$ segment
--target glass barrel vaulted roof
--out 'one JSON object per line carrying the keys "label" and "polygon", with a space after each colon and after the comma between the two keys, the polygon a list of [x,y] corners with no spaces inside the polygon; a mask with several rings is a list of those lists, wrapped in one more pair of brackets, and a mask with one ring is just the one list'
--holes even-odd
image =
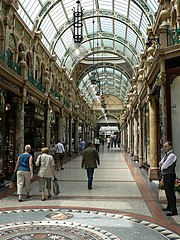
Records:
{"label": "glass barrel vaulted roof", "polygon": [[83,10],[83,45],[87,51],[86,55],[81,60],[77,62],[72,59],[70,52],[70,48],[73,44],[73,10],[77,5],[76,0],[18,0],[19,6],[18,12],[31,31],[42,31],[42,41],[47,49],[53,54],[57,55],[57,61],[60,66],[66,66],[70,76],[76,66],[80,63],[87,64],[87,68],[80,76],[78,80],[78,85],[79,89],[89,103],[92,103],[98,99],[97,94],[96,96],[98,85],[92,85],[90,80],[93,69],[91,64],[95,62],[96,68],[96,75],[100,88],[101,94],[109,94],[117,96],[123,102],[131,85],[131,79],[135,72],[135,67],[140,61],[139,55],[144,48],[147,37],[147,27],[153,23],[155,13],[158,7],[158,0],[81,0],[80,3]]}

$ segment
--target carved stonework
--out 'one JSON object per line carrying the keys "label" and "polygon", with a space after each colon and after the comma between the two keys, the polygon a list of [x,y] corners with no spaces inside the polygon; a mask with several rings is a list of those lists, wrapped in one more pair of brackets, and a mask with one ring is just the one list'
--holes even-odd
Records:
{"label": "carved stonework", "polygon": [[159,74],[156,79],[156,85],[158,86],[162,86],[166,81],[166,74],[163,72]]}

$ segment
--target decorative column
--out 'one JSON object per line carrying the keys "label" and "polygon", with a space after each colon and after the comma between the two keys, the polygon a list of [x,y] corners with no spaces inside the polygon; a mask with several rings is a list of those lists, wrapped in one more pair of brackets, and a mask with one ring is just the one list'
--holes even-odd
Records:
{"label": "decorative column", "polygon": [[138,114],[139,118],[138,122],[139,120],[139,165],[140,169],[142,167],[143,155],[143,110],[139,107],[139,112]]}
{"label": "decorative column", "polygon": [[129,151],[131,156],[133,156],[134,152],[133,151],[133,118],[131,114],[130,119],[130,121],[129,126],[130,130],[129,134],[130,133],[129,141],[130,141],[129,145],[130,149]]}
{"label": "decorative column", "polygon": [[45,138],[46,139],[45,142],[46,146],[50,148],[50,138],[51,134],[50,129],[50,110],[51,112],[50,105],[50,101],[48,97],[47,102],[46,114],[45,117],[46,115],[45,124],[46,125]]}
{"label": "decorative column", "polygon": [[15,159],[17,159],[18,155],[24,151],[24,102],[22,98],[14,97],[13,100],[14,103],[16,103],[16,138],[15,147],[16,151],[15,155]]}
{"label": "decorative column", "polygon": [[128,121],[128,129],[127,127],[128,134],[127,138],[128,137],[127,151],[129,154],[130,152],[130,146],[131,142],[130,144],[131,138],[131,129],[130,118]]}
{"label": "decorative column", "polygon": [[69,119],[69,155],[72,156],[72,118],[70,114]]}
{"label": "decorative column", "polygon": [[134,115],[134,161],[138,161],[138,116],[136,112]]}
{"label": "decorative column", "polygon": [[159,38],[160,46],[159,44],[160,49],[163,49],[167,47],[168,45],[168,35],[167,37],[169,26],[170,28],[170,23],[169,25],[168,20],[170,16],[170,11],[166,9],[165,9],[161,11],[160,16],[161,22],[162,22],[159,28],[159,33],[160,31]]}
{"label": "decorative column", "polygon": [[158,178],[158,156],[157,147],[159,143],[158,140],[157,135],[158,137],[158,130],[157,123],[156,119],[158,118],[157,113],[157,100],[158,100],[157,96],[153,95],[150,95],[149,98],[149,111],[150,129],[150,161],[149,176],[149,180],[157,180]]}
{"label": "decorative column", "polygon": [[85,128],[83,123],[81,126],[82,136],[82,138],[85,142]]}
{"label": "decorative column", "polygon": [[125,124],[124,129],[124,148],[127,152],[128,148],[128,124]]}
{"label": "decorative column", "polygon": [[79,124],[79,119],[78,118],[74,121],[75,127],[75,140],[74,138],[75,149],[74,149],[76,153],[79,153],[79,134],[78,130]]}
{"label": "decorative column", "polygon": [[63,138],[63,109],[61,109],[61,112],[58,117],[58,140],[61,140],[62,142]]}
{"label": "decorative column", "polygon": [[20,62],[19,63],[21,67],[21,75],[24,80],[27,80],[28,78],[27,69],[27,65],[25,59],[26,55],[24,51],[21,51],[19,54]]}

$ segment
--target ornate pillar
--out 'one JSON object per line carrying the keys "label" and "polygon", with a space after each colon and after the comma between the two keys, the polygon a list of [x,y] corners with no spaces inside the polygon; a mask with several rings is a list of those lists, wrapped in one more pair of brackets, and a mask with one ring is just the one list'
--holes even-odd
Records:
{"label": "ornate pillar", "polygon": [[69,119],[69,155],[72,156],[72,118],[70,114]]}
{"label": "ornate pillar", "polygon": [[142,167],[143,155],[143,110],[140,108],[139,108],[138,112],[139,110],[138,117],[139,115],[138,119],[139,117],[139,167]]}
{"label": "ornate pillar", "polygon": [[138,161],[138,116],[136,112],[134,115],[134,161]]}
{"label": "ornate pillar", "polygon": [[79,124],[79,119],[78,118],[74,121],[75,127],[75,140],[74,138],[75,149],[74,149],[76,153],[79,153],[79,134],[78,130]]}
{"label": "ornate pillar", "polygon": [[159,145],[158,138],[158,134],[157,117],[158,119],[157,112],[157,103],[158,97],[154,95],[151,95],[149,98],[149,111],[150,129],[150,162],[149,175],[149,179],[152,180],[157,180],[158,178],[158,143]]}
{"label": "ornate pillar", "polygon": [[58,140],[63,140],[63,122],[64,124],[63,119],[63,109],[61,109],[61,112],[58,117]]}
{"label": "ornate pillar", "polygon": [[47,101],[47,105],[45,117],[45,127],[46,125],[45,137],[46,141],[45,142],[46,146],[50,148],[50,138],[51,134],[50,129],[50,112],[51,110],[50,105],[50,101],[48,97]]}
{"label": "ornate pillar", "polygon": [[24,151],[24,103],[23,99],[19,97],[20,98],[14,97],[13,100],[14,103],[16,103],[16,140],[15,147],[16,151],[15,156],[16,154],[15,158],[17,159],[18,155]]}
{"label": "ornate pillar", "polygon": [[85,128],[83,123],[81,126],[82,135],[82,139],[85,140]]}
{"label": "ornate pillar", "polygon": [[128,124],[125,124],[124,129],[124,148],[127,152],[128,150]]}

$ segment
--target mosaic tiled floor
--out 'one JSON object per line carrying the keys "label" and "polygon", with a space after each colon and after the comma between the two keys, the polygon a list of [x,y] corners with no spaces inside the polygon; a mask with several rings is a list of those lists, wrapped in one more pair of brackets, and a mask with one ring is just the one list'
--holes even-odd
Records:
{"label": "mosaic tiled floor", "polygon": [[180,236],[162,227],[152,223],[135,219],[134,218],[122,215],[103,212],[83,210],[61,209],[28,209],[20,210],[16,209],[9,211],[0,211],[0,240],[31,240],[46,239],[57,240],[55,239],[64,240],[133,240],[163,240],[167,239],[180,240]]}

